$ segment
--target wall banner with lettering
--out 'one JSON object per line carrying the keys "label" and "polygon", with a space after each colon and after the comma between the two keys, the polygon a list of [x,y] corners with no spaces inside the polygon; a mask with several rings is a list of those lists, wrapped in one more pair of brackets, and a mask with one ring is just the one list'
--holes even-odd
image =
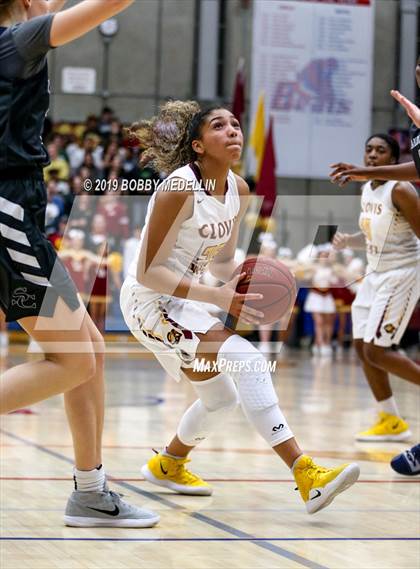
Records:
{"label": "wall banner with lettering", "polygon": [[372,99],[374,31],[374,0],[258,0],[254,2],[251,100],[251,117],[255,116],[259,94],[264,91],[266,120],[274,116],[277,175],[288,177],[327,178],[330,163],[341,160],[360,163],[365,140],[370,135]]}

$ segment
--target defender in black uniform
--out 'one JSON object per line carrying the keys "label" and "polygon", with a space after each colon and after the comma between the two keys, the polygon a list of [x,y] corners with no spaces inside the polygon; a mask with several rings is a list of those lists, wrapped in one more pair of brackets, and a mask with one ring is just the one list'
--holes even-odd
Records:
{"label": "defender in black uniform", "polygon": [[[413,122],[410,129],[411,147],[413,161],[404,164],[380,167],[359,168],[347,163],[339,163],[332,166],[333,170],[330,176],[333,182],[337,182],[341,186],[350,181],[381,180],[416,181],[420,180],[420,108],[406,98],[397,91],[393,90],[391,94],[405,109],[408,115]],[[391,461],[391,467],[398,473],[411,476],[420,474],[420,443],[396,456]],[[420,55],[417,60],[416,71],[417,86],[420,88]],[[417,208],[414,216],[420,225],[420,197],[417,201]],[[416,235],[420,237],[420,231]],[[420,381],[420,370],[419,372],[419,383]]]}
{"label": "defender in black uniform", "polygon": [[53,249],[43,234],[46,202],[46,194],[42,172],[49,159],[41,138],[45,116],[49,105],[49,87],[47,53],[53,48],[70,42],[86,33],[108,18],[128,7],[134,0],[85,0],[73,7],[57,14],[49,14],[47,0],[0,0],[0,304],[8,320],[16,320],[44,348],[45,361],[25,364],[7,371],[0,382],[0,409],[3,414],[64,392],[66,410],[73,437],[76,462],[74,471],[75,489],[67,503],[65,524],[76,526],[149,527],[155,525],[160,518],[153,513],[127,504],[116,494],[108,490],[101,461],[101,441],[104,408],[103,395],[103,340],[78,297],[76,289]]}

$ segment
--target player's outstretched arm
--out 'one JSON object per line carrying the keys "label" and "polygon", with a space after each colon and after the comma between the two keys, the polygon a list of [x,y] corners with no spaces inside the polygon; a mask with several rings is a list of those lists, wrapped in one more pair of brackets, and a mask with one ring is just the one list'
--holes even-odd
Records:
{"label": "player's outstretched arm", "polygon": [[416,126],[420,128],[420,108],[404,96],[397,90],[391,90],[390,94],[393,98],[399,102],[402,107],[406,110],[407,114],[411,119]]}
{"label": "player's outstretched arm", "polygon": [[419,176],[414,161],[406,163],[386,166],[370,167],[360,167],[350,164],[341,162],[331,165],[332,171],[329,176],[332,183],[336,183],[341,187],[348,183],[353,181],[360,182],[371,180],[385,180],[412,181],[419,180]]}
{"label": "player's outstretched arm", "polygon": [[341,250],[346,248],[357,249],[365,250],[366,244],[364,233],[360,232],[353,234],[348,234],[344,233],[336,232],[333,238],[332,244],[335,250]]}
{"label": "player's outstretched arm", "polygon": [[53,48],[70,42],[84,35],[109,18],[121,12],[132,4],[135,0],[84,0],[78,4],[61,12],[55,14],[51,28],[50,39],[50,43]]}

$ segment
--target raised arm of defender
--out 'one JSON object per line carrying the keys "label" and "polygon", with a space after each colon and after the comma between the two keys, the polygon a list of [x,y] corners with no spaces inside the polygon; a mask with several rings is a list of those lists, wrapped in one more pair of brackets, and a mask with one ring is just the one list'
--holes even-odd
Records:
{"label": "raised arm of defender", "polygon": [[420,129],[420,108],[413,103],[408,99],[402,95],[399,91],[395,90],[391,90],[390,94],[396,101],[400,103],[402,107],[406,110],[407,114],[416,126]]}
{"label": "raised arm of defender", "polygon": [[82,36],[96,27],[104,21],[113,16],[114,16],[133,4],[134,0],[84,0],[78,4],[61,12],[55,14],[51,29],[50,40],[51,46],[56,47],[70,42]]}
{"label": "raised arm of defender", "polygon": [[414,161],[406,163],[386,166],[370,167],[361,167],[342,162],[330,165],[333,170],[329,175],[332,183],[336,183],[341,187],[348,183],[353,181],[358,182],[362,182],[370,180],[382,180],[387,181],[391,180],[406,181],[412,181],[420,179]]}

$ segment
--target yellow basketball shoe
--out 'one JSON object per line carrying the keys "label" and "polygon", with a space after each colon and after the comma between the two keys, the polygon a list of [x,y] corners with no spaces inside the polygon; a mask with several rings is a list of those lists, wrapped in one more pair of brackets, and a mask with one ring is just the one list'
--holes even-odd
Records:
{"label": "yellow basketball shoe", "polygon": [[191,461],[186,458],[175,458],[159,453],[155,450],[156,454],[140,469],[146,480],[154,484],[165,487],[182,494],[207,496],[211,495],[213,491],[212,487],[198,476],[192,473],[185,468],[186,463]]}
{"label": "yellow basketball shoe", "polygon": [[376,424],[369,429],[361,432],[356,435],[356,440],[369,442],[380,441],[405,441],[411,438],[412,434],[409,429],[409,425],[400,417],[383,412],[379,412],[379,418]]}
{"label": "yellow basketball shoe", "polygon": [[357,481],[360,473],[360,468],[356,463],[346,464],[340,466],[334,469],[329,469],[319,466],[313,462],[312,458],[305,455],[300,456],[295,465],[293,471],[297,486],[302,498],[305,503],[308,514],[312,514],[328,506],[337,495],[347,489]]}

